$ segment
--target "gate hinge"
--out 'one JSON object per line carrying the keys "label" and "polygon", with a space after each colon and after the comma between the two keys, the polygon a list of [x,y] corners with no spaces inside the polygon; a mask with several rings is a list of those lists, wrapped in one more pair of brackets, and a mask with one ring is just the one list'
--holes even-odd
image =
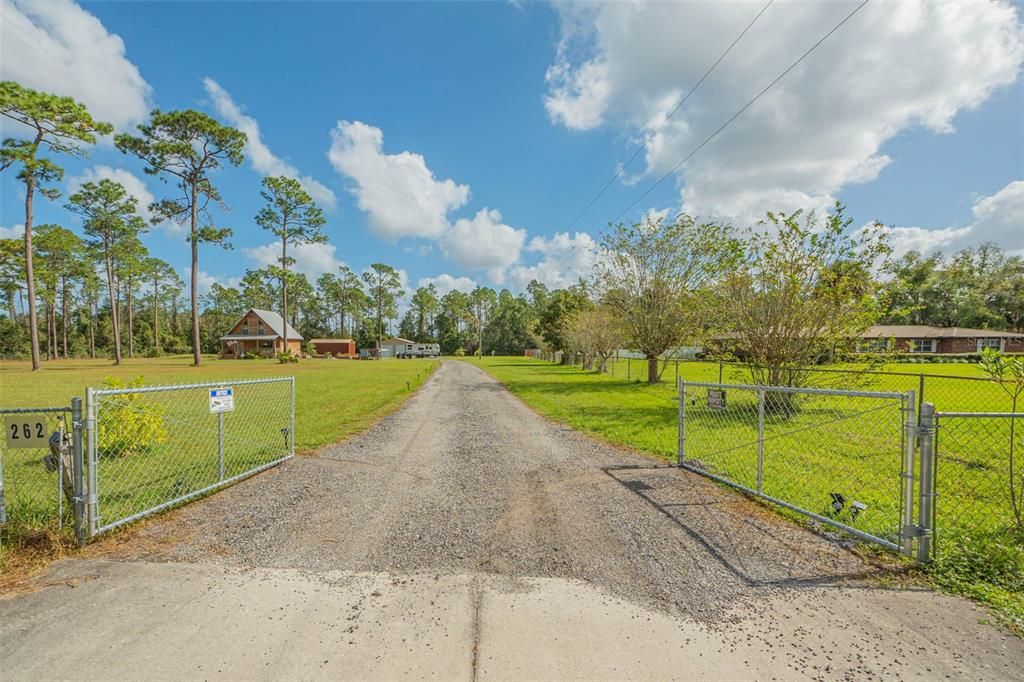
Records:
{"label": "gate hinge", "polygon": [[904,527],[902,537],[905,538],[909,538],[930,537],[932,534],[932,530],[915,524],[913,525]]}

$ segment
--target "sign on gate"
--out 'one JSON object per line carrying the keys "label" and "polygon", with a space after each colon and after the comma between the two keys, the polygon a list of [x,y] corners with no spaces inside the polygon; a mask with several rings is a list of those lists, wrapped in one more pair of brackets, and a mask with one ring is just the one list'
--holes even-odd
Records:
{"label": "sign on gate", "polygon": [[209,403],[210,413],[217,414],[232,411],[234,410],[233,393],[233,388],[209,389]]}
{"label": "sign on gate", "polygon": [[723,389],[713,389],[709,388],[707,391],[707,404],[709,408],[720,410],[724,410],[726,406],[726,391]]}
{"label": "sign on gate", "polygon": [[48,448],[46,421],[44,415],[19,414],[5,417],[5,426],[6,445],[8,449],[21,448]]}

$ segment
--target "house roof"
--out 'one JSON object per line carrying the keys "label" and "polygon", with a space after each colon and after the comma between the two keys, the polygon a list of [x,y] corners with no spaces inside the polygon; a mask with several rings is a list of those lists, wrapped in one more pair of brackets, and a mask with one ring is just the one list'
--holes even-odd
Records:
{"label": "house roof", "polygon": [[397,344],[413,344],[417,342],[399,337],[392,337],[392,338],[381,341],[381,345],[386,344],[390,345]]}
{"label": "house roof", "polygon": [[957,327],[951,327],[947,328],[923,325],[877,325],[867,329],[861,337],[866,338],[886,338],[890,337],[903,338],[1014,338],[1024,337],[1024,333]]}
{"label": "house roof", "polygon": [[[284,336],[284,323],[280,315],[276,312],[252,308],[238,320],[244,319],[250,312],[256,314],[270,329],[274,334],[265,337],[272,339]],[[287,326],[287,333],[289,341],[294,340],[300,341],[304,339],[289,323]],[[227,335],[221,337],[221,340],[236,340],[240,338],[264,338],[263,336],[249,335]]]}
{"label": "house roof", "polygon": [[281,337],[274,335],[256,335],[234,334],[230,334],[221,337],[220,341],[231,341],[254,340],[274,340]]}
{"label": "house roof", "polygon": [[354,340],[349,338],[324,338],[320,339],[311,339],[310,342],[314,344],[319,343],[354,343]]}

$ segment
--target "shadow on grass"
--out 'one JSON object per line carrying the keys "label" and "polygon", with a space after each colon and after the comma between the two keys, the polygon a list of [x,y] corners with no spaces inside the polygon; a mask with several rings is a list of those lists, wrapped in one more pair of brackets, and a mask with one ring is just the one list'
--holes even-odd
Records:
{"label": "shadow on grass", "polygon": [[[673,475],[675,485],[665,485],[664,474],[681,471],[673,465],[654,466],[620,465],[601,468],[607,476],[652,507],[706,551],[708,557],[718,563],[746,585],[753,587],[788,587],[793,588],[834,587],[879,589],[875,586],[851,584],[847,581],[898,573],[903,569],[886,569],[867,566],[854,558],[834,570],[822,565],[822,543],[830,543],[838,553],[847,551],[823,538],[820,542],[809,542],[798,536],[805,531],[782,520],[775,521],[769,517],[744,513],[743,509],[732,509],[745,501],[734,493],[714,485],[680,488],[678,479]],[[663,498],[681,492],[689,499],[670,501]]]}

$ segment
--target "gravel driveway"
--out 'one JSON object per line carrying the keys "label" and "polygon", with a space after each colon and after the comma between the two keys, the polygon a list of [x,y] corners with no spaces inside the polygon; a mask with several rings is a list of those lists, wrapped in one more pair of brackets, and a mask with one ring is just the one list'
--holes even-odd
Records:
{"label": "gravel driveway", "polygon": [[867,577],[880,571],[838,544],[787,522],[753,502],[700,477],[592,439],[539,417],[482,371],[464,362],[447,361],[403,408],[358,437],[288,463],[130,532],[99,544],[86,553],[120,560],[214,564],[233,571],[280,569],[318,574],[341,571],[433,576],[434,580],[466,575],[504,581],[553,578],[578,582],[662,618],[693,624],[721,639],[720,656],[754,651],[775,668],[751,670],[752,676],[893,677],[961,676],[1011,679],[1024,668],[1024,643],[980,622],[985,614],[965,601],[918,590],[887,589]]}
{"label": "gravel driveway", "polygon": [[151,559],[230,562],[251,566],[323,570],[484,572],[513,576],[577,578],[600,586],[621,597],[709,622],[738,601],[745,602],[769,590],[860,576],[871,570],[853,554],[700,477],[647,457],[609,446],[541,418],[481,370],[463,362],[446,362],[406,406],[362,435],[310,457],[299,458],[248,483],[234,487],[145,530],[143,537],[158,538],[168,532],[185,539],[174,544],[162,543]]}

